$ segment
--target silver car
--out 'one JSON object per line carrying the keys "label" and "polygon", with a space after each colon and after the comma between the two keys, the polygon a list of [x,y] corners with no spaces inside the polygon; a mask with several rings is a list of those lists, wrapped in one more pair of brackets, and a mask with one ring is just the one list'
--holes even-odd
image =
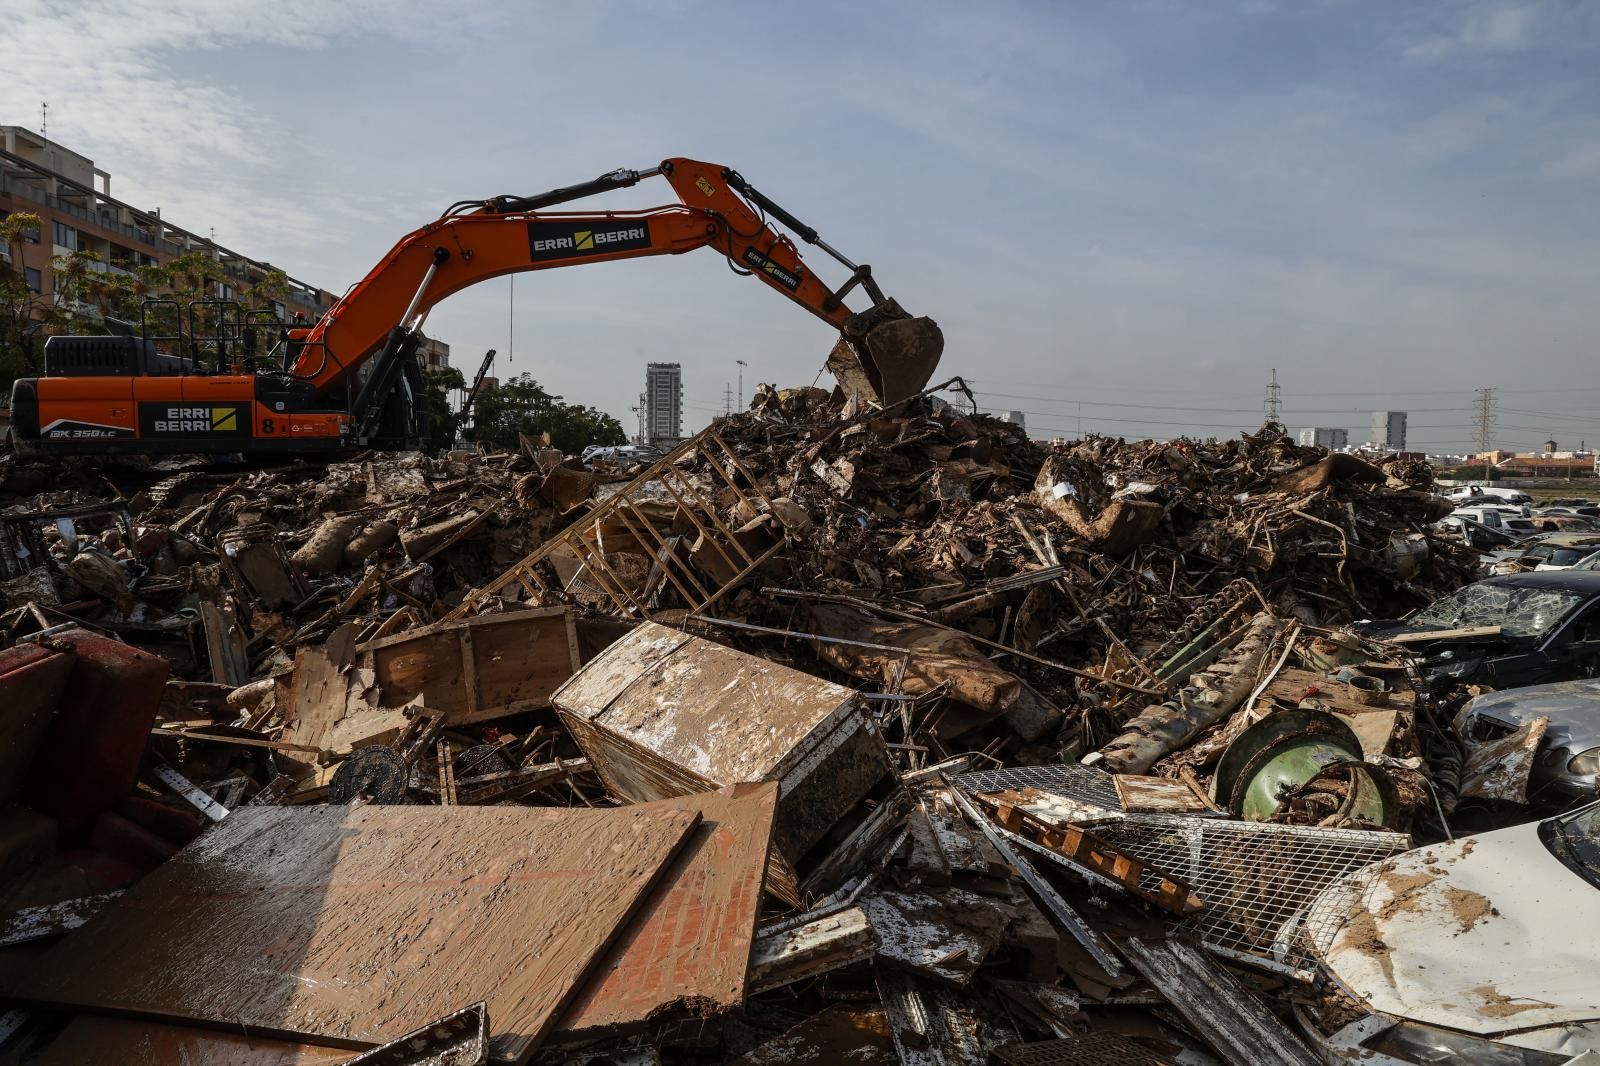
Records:
{"label": "silver car", "polygon": [[1550,720],[1529,781],[1528,794],[1531,804],[1560,807],[1595,798],[1600,781],[1600,680],[1584,679],[1484,693],[1467,702],[1458,714],[1455,726],[1461,735],[1476,742],[1493,741],[1544,715]]}

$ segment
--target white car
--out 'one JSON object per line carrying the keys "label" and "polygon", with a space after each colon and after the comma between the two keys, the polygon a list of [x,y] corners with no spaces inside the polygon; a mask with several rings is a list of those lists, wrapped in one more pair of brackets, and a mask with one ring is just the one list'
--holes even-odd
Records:
{"label": "white car", "polygon": [[1462,503],[1477,503],[1482,502],[1516,504],[1532,503],[1532,497],[1527,493],[1517,489],[1488,486],[1468,486],[1446,494],[1447,498]]}
{"label": "white car", "polygon": [[1561,1066],[1589,1052],[1580,1062],[1600,1062],[1600,966],[1596,965],[1596,930],[1600,928],[1600,802],[1556,817],[1409,851],[1348,876],[1325,891],[1311,909],[1338,908],[1351,915],[1326,944],[1317,945],[1325,970],[1345,992],[1373,1013],[1324,1037],[1324,1049],[1333,1060],[1369,1065],[1450,1063],[1516,1066]]}

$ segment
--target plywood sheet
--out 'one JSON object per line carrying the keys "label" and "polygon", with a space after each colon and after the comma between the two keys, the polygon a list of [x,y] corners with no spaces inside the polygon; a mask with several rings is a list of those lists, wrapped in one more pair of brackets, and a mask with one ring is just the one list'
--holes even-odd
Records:
{"label": "plywood sheet", "polygon": [[691,810],[702,814],[701,822],[636,917],[568,1009],[551,1040],[560,1041],[636,1031],[648,1023],[667,1021],[690,1014],[703,1018],[739,1009],[744,1000],[747,970],[763,893],[763,878],[779,791],[775,782],[733,786],[719,791],[667,800],[637,808]]}
{"label": "plywood sheet", "polygon": [[80,1015],[67,1025],[33,1066],[229,1066],[335,1066],[350,1059],[350,1050],[314,1046],[294,1042],[139,1020]]}
{"label": "plywood sheet", "polygon": [[2,990],[20,999],[109,1013],[205,1023],[225,1029],[355,1048],[381,1044],[476,1000],[488,1001],[496,1056],[522,1062],[539,1045],[598,957],[606,951],[699,820],[693,811],[634,807],[606,810],[470,807],[242,807],[46,954],[25,981]]}

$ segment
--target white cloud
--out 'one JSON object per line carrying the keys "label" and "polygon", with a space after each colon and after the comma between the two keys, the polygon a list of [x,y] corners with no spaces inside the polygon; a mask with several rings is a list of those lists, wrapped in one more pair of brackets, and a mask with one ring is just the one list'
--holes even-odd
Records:
{"label": "white cloud", "polygon": [[1406,57],[1429,62],[1486,55],[1523,53],[1545,44],[1566,48],[1592,48],[1595,42],[1588,36],[1597,26],[1597,6],[1584,0],[1469,0],[1463,3],[1440,4],[1424,9],[1434,16],[1428,28],[1412,36],[1403,49]]}
{"label": "white cloud", "polygon": [[[329,186],[315,162],[296,155],[294,132],[270,117],[272,111],[226,88],[175,72],[184,54],[232,48],[314,51],[353,31],[420,40],[437,29],[421,0],[393,3],[380,0],[230,0],[88,0],[67,6],[39,0],[13,0],[5,16],[5,42],[0,48],[0,121],[36,126],[41,96],[50,103],[50,137],[90,156],[113,175],[112,194],[146,210],[160,206],[173,223],[200,232],[214,227],[218,241],[263,259],[296,250],[305,261],[348,240],[347,223],[374,215],[376,205]],[[313,198],[322,206],[314,219],[304,208]]]}

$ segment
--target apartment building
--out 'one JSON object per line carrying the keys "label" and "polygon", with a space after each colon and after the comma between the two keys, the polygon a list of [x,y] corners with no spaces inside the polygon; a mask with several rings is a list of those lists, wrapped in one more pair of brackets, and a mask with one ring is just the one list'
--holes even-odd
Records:
{"label": "apartment building", "polygon": [[681,363],[647,363],[645,398],[646,402],[646,432],[649,444],[665,448],[675,447],[683,438],[682,417],[682,380]]}
{"label": "apartment building", "polygon": [[[29,285],[45,297],[53,297],[53,257],[76,251],[93,251],[100,259],[93,269],[126,275],[139,266],[163,263],[184,254],[200,252],[218,261],[225,279],[217,283],[215,297],[226,299],[235,295],[236,286],[254,284],[276,269],[269,263],[252,259],[163,219],[159,210],[142,210],[111,196],[112,176],[94,165],[91,159],[18,125],[0,125],[0,217],[19,211],[38,215],[43,222],[37,234],[20,248],[21,262],[15,264]],[[290,278],[286,300],[274,303],[274,309],[284,321],[317,319],[336,299],[332,294],[306,282]],[[0,249],[0,258],[10,259],[12,249]]]}

